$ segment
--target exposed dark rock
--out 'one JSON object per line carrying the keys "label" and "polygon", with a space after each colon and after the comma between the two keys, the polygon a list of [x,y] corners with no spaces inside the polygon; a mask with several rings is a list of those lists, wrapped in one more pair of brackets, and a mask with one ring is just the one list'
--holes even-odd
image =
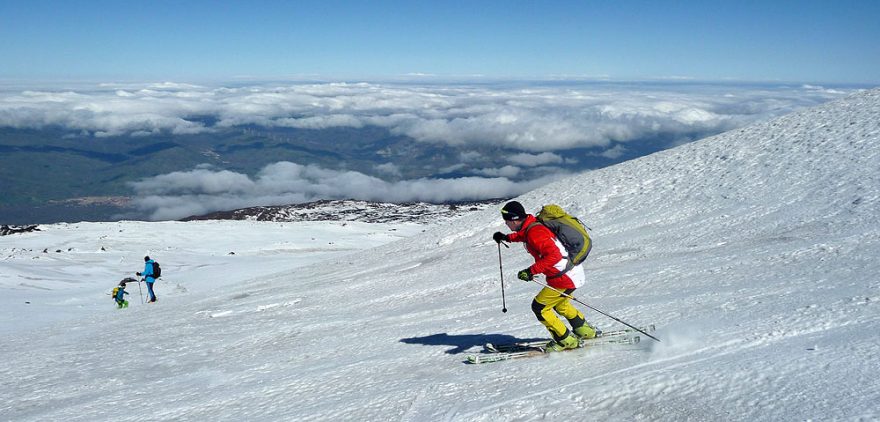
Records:
{"label": "exposed dark rock", "polygon": [[10,235],[36,231],[40,231],[37,225],[16,226],[2,225],[0,228],[0,236]]}

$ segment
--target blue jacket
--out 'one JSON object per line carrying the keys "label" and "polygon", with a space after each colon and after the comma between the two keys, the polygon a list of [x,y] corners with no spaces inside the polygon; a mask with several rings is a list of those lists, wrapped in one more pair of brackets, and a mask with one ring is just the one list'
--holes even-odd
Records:
{"label": "blue jacket", "polygon": [[150,260],[145,262],[145,268],[141,275],[146,278],[145,279],[147,283],[151,283],[155,282],[156,279],[152,276],[153,274],[153,266],[154,260]]}

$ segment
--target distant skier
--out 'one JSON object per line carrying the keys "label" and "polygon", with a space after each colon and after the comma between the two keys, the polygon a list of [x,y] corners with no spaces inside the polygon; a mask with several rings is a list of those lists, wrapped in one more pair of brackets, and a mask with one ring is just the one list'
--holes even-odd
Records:
{"label": "distant skier", "polygon": [[144,259],[145,263],[145,267],[143,272],[137,272],[136,275],[144,277],[147,286],[149,297],[148,303],[152,303],[157,301],[153,288],[153,284],[160,275],[155,272],[154,269],[158,264],[148,256],[145,256]]}
{"label": "distant skier", "polygon": [[[518,272],[517,278],[530,282],[536,274],[544,274],[549,286],[570,295],[585,282],[585,275],[581,266],[575,266],[563,274],[559,274],[566,268],[567,261],[565,248],[552,232],[538,221],[535,216],[526,213],[523,205],[516,201],[511,201],[504,205],[501,212],[507,226],[513,233],[508,235],[500,232],[494,233],[493,238],[498,244],[502,241],[523,242],[526,249],[535,259],[535,263],[529,267]],[[538,319],[548,330],[554,338],[547,345],[547,351],[559,351],[579,347],[579,338],[588,339],[596,337],[596,330],[586,323],[584,314],[574,307],[569,298],[550,288],[544,287],[533,300],[532,309]],[[571,326],[570,331],[555,313],[566,318]]]}
{"label": "distant skier", "polygon": [[118,286],[114,288],[112,294],[115,301],[119,309],[126,308],[128,307],[129,303],[128,301],[124,299],[124,295],[128,295],[129,293],[125,291],[126,283],[130,281],[137,281],[131,278],[127,278],[119,282]]}

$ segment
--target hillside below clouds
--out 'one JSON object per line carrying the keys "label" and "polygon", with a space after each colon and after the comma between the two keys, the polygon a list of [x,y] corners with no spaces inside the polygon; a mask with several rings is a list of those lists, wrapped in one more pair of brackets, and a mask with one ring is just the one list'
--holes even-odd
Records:
{"label": "hillside below clouds", "polygon": [[[106,298],[94,298],[76,290],[61,304],[71,317],[36,332],[10,327],[0,350],[7,363],[0,371],[0,415],[9,420],[299,420],[492,421],[497,420],[738,421],[880,420],[880,213],[880,90],[876,89],[623,163],[561,180],[516,198],[531,211],[548,202],[558,203],[593,227],[595,246],[585,266],[588,283],[575,294],[584,301],[633,324],[657,324],[660,343],[645,339],[637,346],[596,348],[540,358],[483,365],[463,364],[467,353],[480,353],[483,342],[546,337],[529,306],[539,286],[516,280],[514,274],[532,262],[522,247],[501,248],[508,313],[502,313],[498,248],[490,236],[504,227],[494,207],[423,229],[409,228],[406,238],[328,261],[298,265],[274,258],[270,275],[254,254],[227,256],[228,239],[261,222],[116,223],[91,249],[120,236],[165,239],[167,251],[179,251],[172,243],[198,237],[203,224],[225,224],[215,237],[206,230],[196,250],[214,263],[210,273],[193,262],[183,290],[159,284],[160,303],[116,311]],[[43,261],[20,251],[2,265],[39,279]],[[120,263],[85,254],[60,255],[69,268],[113,268]],[[252,246],[277,244],[273,230],[243,237]],[[606,330],[620,325],[590,310],[587,319]],[[85,241],[71,226],[58,225],[54,235]],[[27,306],[16,304],[16,317],[42,318]],[[285,223],[278,236],[292,236],[302,223]],[[164,257],[163,269],[175,268],[173,255]],[[273,258],[298,248],[267,251]],[[3,236],[0,245],[11,250],[10,236]],[[19,235],[43,236],[47,231]]]}

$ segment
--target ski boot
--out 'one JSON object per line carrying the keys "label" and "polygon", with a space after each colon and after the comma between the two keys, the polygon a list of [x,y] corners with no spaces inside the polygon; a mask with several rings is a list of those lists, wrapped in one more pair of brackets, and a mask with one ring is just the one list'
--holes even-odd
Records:
{"label": "ski boot", "polygon": [[579,347],[579,339],[570,332],[566,332],[565,336],[558,340],[552,340],[547,344],[545,348],[547,352],[554,352],[561,351],[569,349],[574,349]]}
{"label": "ski boot", "polygon": [[579,327],[573,329],[574,333],[579,339],[592,339],[598,336],[602,332],[585,323]]}

